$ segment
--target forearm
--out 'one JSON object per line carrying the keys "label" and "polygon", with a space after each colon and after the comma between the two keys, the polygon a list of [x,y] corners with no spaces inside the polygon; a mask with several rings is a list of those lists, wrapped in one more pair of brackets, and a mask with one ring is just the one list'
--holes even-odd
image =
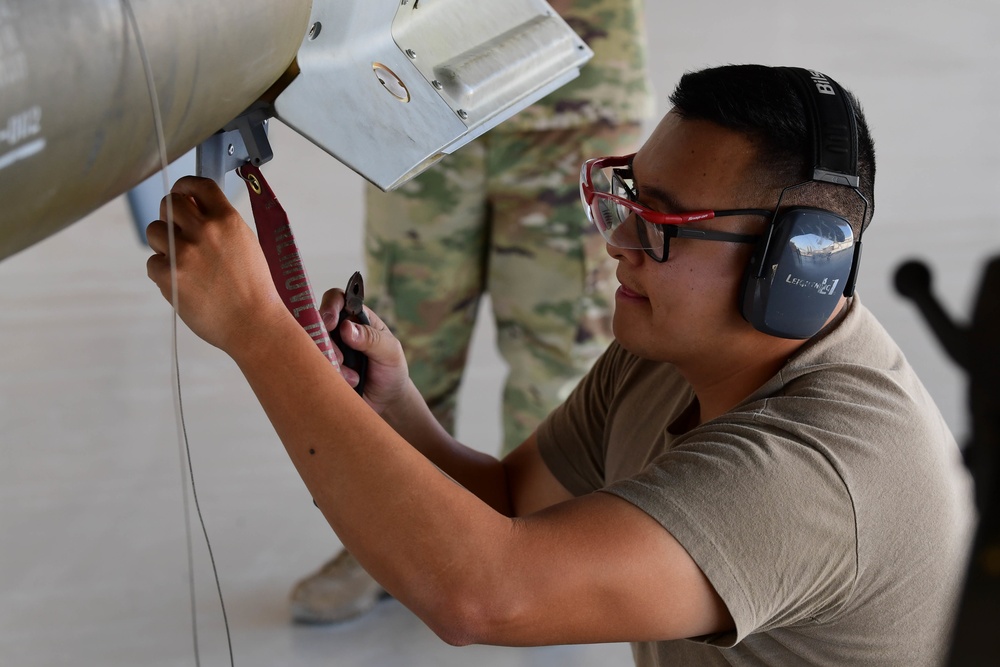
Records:
{"label": "forearm", "polygon": [[[168,300],[176,294],[178,313],[197,335],[228,353],[241,369],[315,501],[344,544],[389,591],[427,621],[452,628],[456,613],[464,614],[470,598],[502,589],[500,575],[509,570],[508,560],[519,551],[511,546],[514,521],[498,512],[444,474],[427,457],[408,443],[349,386],[277,297],[255,237],[214,182],[189,176],[177,182],[171,192],[176,232],[171,248],[167,223],[154,221],[146,231],[154,254],[147,261],[147,273]],[[402,350],[390,350],[381,370],[390,383]],[[444,465],[467,479],[476,465]],[[424,447],[440,461],[450,447]],[[471,635],[459,621],[456,632],[463,638]],[[481,470],[498,470],[490,465],[477,466]],[[390,387],[389,394],[394,397],[400,392]]]}
{"label": "forearm", "polygon": [[511,505],[504,465],[494,457],[461,444],[441,426],[412,382],[409,382],[405,396],[383,412],[382,416],[400,436],[443,471],[500,513],[511,516]]}
{"label": "forearm", "polygon": [[230,351],[257,396],[309,491],[342,542],[388,590],[420,614],[446,589],[454,592],[455,586],[445,581],[456,564],[480,561],[489,544],[498,541],[510,530],[511,522],[444,475],[371,410],[324,359],[310,339],[293,320],[240,344],[240,349]]}

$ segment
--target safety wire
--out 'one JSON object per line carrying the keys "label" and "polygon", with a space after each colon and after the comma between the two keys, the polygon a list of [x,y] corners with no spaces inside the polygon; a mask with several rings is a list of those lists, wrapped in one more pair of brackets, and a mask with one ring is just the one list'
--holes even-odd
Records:
{"label": "safety wire", "polygon": [[[178,297],[174,218],[171,198],[165,198],[171,280],[171,302],[173,306],[172,329],[172,382],[176,417],[182,482],[183,502],[188,568],[188,576],[193,646],[196,666],[200,667],[200,657],[195,588],[193,546],[187,481],[190,476],[192,496],[210,560],[223,617],[231,667],[235,664],[230,630],[217,567],[196,490],[189,442],[184,414],[181,390],[178,345],[177,307]],[[165,134],[152,69],[130,0],[121,0],[123,9],[131,25],[143,66],[151,104],[165,193],[170,191]]]}

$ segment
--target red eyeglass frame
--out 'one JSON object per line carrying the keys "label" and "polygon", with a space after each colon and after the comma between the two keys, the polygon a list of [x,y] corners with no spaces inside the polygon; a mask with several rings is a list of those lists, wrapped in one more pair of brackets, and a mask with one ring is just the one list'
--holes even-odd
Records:
{"label": "red eyeglass frame", "polygon": [[635,154],[624,156],[595,158],[586,161],[581,167],[580,188],[581,198],[589,220],[597,227],[609,244],[616,245],[605,233],[597,218],[598,212],[594,210],[594,200],[598,198],[619,204],[635,213],[639,219],[662,227],[663,245],[659,253],[648,241],[645,230],[637,223],[639,238],[645,245],[637,246],[657,262],[665,262],[669,256],[669,238],[686,238],[741,243],[755,243],[761,235],[739,234],[730,232],[684,228],[679,225],[702,220],[709,220],[718,217],[746,215],[773,217],[775,211],[760,209],[703,210],[673,214],[664,213],[650,209],[630,199],[595,190],[591,174],[596,169],[622,167],[630,167]]}
{"label": "red eyeglass frame", "polygon": [[582,201],[592,222],[594,223],[592,205],[593,198],[597,197],[613,201],[631,210],[644,220],[650,223],[660,225],[679,225],[702,220],[708,220],[720,217],[742,215],[756,215],[769,217],[774,215],[774,210],[756,209],[743,209],[705,210],[671,214],[655,211],[629,199],[608,193],[595,191],[591,175],[593,170],[608,167],[630,167],[635,154],[594,158],[586,161],[581,168],[580,184]]}

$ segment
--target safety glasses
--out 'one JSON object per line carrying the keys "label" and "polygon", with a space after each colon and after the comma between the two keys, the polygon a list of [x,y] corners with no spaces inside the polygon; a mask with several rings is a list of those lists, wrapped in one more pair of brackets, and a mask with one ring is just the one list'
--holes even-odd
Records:
{"label": "safety glasses", "polygon": [[[668,214],[652,210],[638,203],[631,165],[634,155],[590,159],[581,167],[580,186],[581,199],[590,221],[595,224],[605,240],[612,246],[630,249],[642,249],[656,262],[664,262],[668,259],[670,238],[684,238],[739,243],[755,243],[760,236],[727,232],[686,228],[679,225],[718,217],[749,215],[771,217],[774,211],[758,209],[707,210]],[[631,216],[635,224],[627,224]]]}

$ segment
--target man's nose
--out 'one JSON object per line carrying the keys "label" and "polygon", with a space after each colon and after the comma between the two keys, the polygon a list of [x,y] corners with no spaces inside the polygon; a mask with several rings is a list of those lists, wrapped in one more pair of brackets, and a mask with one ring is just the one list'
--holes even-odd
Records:
{"label": "man's nose", "polygon": [[632,265],[637,265],[644,261],[646,254],[644,250],[640,248],[623,248],[610,242],[606,242],[606,252],[613,258],[619,261],[624,261]]}

